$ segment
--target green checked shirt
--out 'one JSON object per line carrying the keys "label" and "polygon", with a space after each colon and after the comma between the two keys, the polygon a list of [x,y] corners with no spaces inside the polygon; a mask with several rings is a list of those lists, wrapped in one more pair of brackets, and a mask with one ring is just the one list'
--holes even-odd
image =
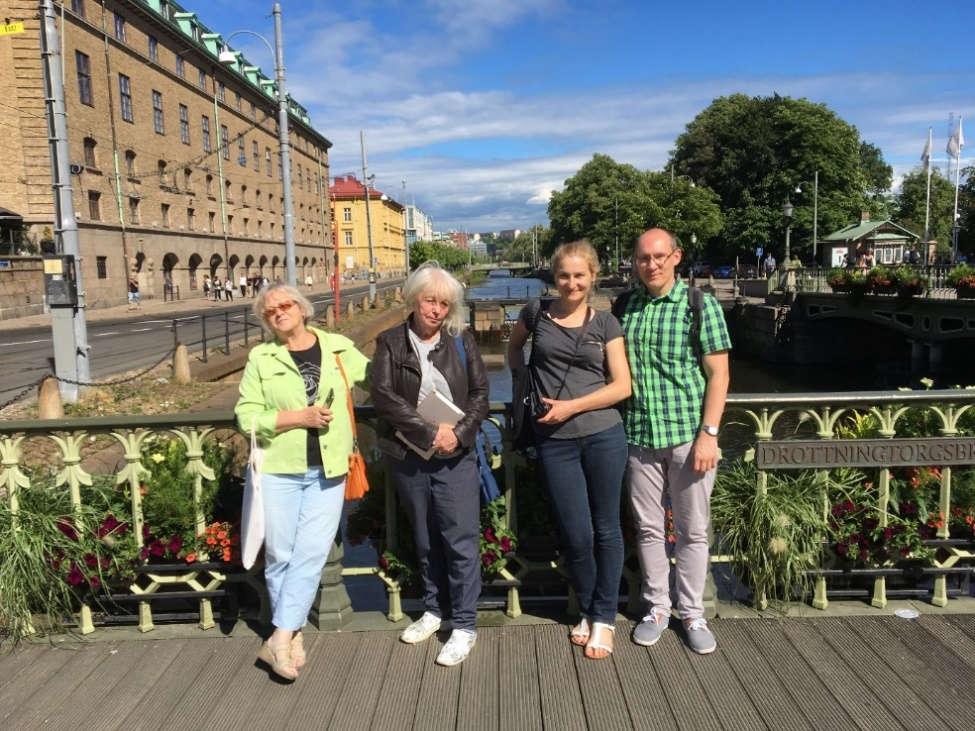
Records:
{"label": "green checked shirt", "polygon": [[[632,378],[633,396],[625,403],[623,414],[628,443],[651,449],[667,448],[693,441],[700,427],[706,382],[689,339],[693,318],[685,283],[678,279],[667,295],[653,299],[642,285],[634,290],[621,317],[621,321]],[[731,349],[731,343],[721,306],[712,295],[704,294],[701,316],[701,352],[705,354]]]}

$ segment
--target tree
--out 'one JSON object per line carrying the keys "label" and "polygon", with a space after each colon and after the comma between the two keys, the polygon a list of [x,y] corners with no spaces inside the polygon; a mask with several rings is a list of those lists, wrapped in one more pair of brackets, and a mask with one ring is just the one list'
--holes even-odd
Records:
{"label": "tree", "polygon": [[[894,219],[898,224],[912,231],[923,238],[925,221],[927,174],[925,170],[919,167],[914,169],[904,177],[896,204]],[[938,168],[933,168],[931,178],[930,219],[929,238],[938,241],[938,250],[943,253],[949,251],[951,240],[951,224],[954,202],[954,189],[952,184],[943,176]]]}
{"label": "tree", "polygon": [[970,166],[962,170],[964,180],[959,190],[959,252],[966,254],[971,262],[975,253],[975,166]]}
{"label": "tree", "polygon": [[414,269],[424,262],[430,260],[437,261],[442,267],[454,270],[468,266],[470,256],[467,250],[459,249],[452,245],[428,241],[417,241],[410,245],[410,268]]}
{"label": "tree", "polygon": [[[876,147],[861,141],[858,130],[822,104],[780,96],[756,97],[737,94],[716,99],[692,120],[677,140],[669,167],[716,192],[724,215],[724,224],[718,236],[727,258],[739,255],[753,256],[757,246],[782,255],[785,225],[781,208],[787,199],[793,203],[792,252],[811,255],[813,212],[812,181],[819,172],[818,216],[820,236],[857,220],[861,209],[880,209],[884,200],[873,201],[867,193],[873,191],[878,197],[889,184],[890,170]],[[801,194],[795,188],[803,183]]]}
{"label": "tree", "polygon": [[698,249],[721,228],[721,214],[717,199],[713,192],[700,186],[694,186],[684,179],[657,172],[643,172],[631,165],[619,163],[607,155],[597,154],[565,182],[564,190],[553,194],[548,207],[552,236],[545,249],[548,255],[558,244],[584,238],[593,244],[602,260],[611,261],[617,259],[617,247],[621,258],[628,256],[637,237],[648,228],[659,226],[675,231],[685,248],[692,249],[691,234],[696,234]]}

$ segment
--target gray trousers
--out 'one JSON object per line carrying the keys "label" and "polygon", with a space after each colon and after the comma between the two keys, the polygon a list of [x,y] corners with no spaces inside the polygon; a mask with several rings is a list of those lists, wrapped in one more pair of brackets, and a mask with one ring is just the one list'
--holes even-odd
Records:
{"label": "gray trousers", "polygon": [[412,525],[426,610],[451,622],[453,628],[474,631],[476,623],[476,604],[481,591],[480,554],[480,485],[475,455],[472,449],[466,455],[450,459],[424,460],[409,450],[404,460],[389,459],[392,477],[403,509]]}
{"label": "gray trousers", "polygon": [[648,608],[670,614],[671,602],[669,586],[670,562],[667,552],[666,531],[666,510],[671,508],[676,540],[674,554],[676,561],[676,585],[679,611],[682,619],[687,620],[704,616],[703,597],[709,562],[708,530],[710,519],[710,501],[716,470],[700,474],[693,470],[692,441],[684,444],[662,449],[649,449],[629,445],[628,464],[629,497],[636,531],[637,552],[643,575],[642,597]]}

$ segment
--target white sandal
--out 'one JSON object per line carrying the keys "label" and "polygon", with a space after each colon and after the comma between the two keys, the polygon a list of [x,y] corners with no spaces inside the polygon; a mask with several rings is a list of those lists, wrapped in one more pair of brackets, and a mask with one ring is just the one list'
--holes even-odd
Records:
{"label": "white sandal", "polygon": [[[603,659],[610,656],[613,652],[613,647],[597,640],[600,635],[601,630],[605,629],[609,631],[611,637],[614,636],[615,626],[610,624],[599,622],[593,622],[592,628],[589,642],[585,645],[585,654],[587,658],[596,660]],[[590,650],[604,650],[607,654],[602,657],[596,657],[590,654]]]}
{"label": "white sandal", "polygon": [[580,622],[570,630],[569,637],[572,644],[579,646],[586,646],[591,636],[592,632],[588,617],[582,616]]}

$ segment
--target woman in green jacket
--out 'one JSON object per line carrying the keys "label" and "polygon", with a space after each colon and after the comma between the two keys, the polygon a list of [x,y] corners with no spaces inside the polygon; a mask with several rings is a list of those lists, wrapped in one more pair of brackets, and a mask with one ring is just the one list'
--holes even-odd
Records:
{"label": "woman in green jacket", "polygon": [[368,360],[347,338],[308,326],[314,307],[296,288],[278,283],[259,292],[253,310],[272,339],[252,349],[240,384],[240,395],[235,411],[241,431],[254,434],[265,451],[261,480],[265,518],[265,577],[272,608],[273,633],[261,647],[258,657],[269,665],[278,676],[294,680],[305,661],[301,631],[318,590],[321,571],[338,529],[344,500],[344,485],[353,438],[347,399],[351,397],[345,385],[365,382]]}

